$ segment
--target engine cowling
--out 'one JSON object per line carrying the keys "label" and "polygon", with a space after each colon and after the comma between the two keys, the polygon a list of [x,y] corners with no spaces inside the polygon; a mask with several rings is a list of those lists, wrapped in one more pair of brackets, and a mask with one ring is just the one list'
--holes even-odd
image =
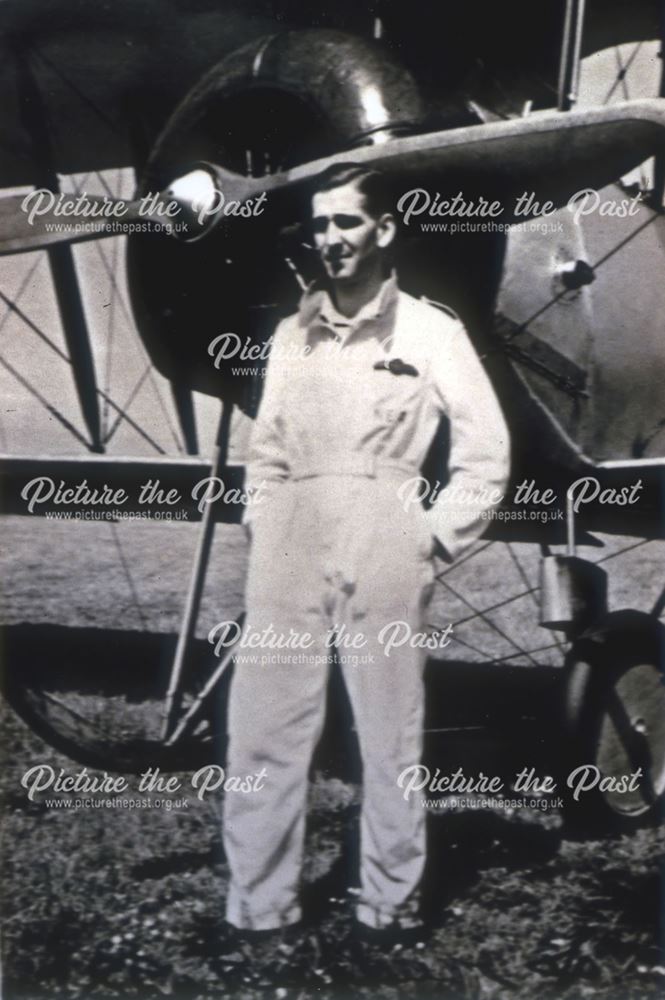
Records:
{"label": "engine cowling", "polygon": [[[266,36],[240,49],[213,67],[178,106],[154,147],[140,185],[140,196],[166,188],[172,179],[188,171],[194,162],[207,161],[256,176],[355,146],[374,142],[415,129],[424,114],[413,78],[375,43],[336,31],[304,30]],[[190,244],[152,234],[135,234],[129,238],[128,263],[131,300],[139,329],[155,367],[174,384],[224,398],[248,409],[250,376],[233,374],[230,368],[249,367],[249,361],[234,357],[216,367],[207,347],[223,332],[235,332],[243,343],[265,340],[282,311],[294,302],[298,289],[278,247],[281,228],[296,221],[291,203],[249,219],[229,217],[210,236]]]}

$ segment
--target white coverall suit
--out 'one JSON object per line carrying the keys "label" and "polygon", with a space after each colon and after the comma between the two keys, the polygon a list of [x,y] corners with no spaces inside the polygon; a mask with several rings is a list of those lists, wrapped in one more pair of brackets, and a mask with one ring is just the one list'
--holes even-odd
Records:
{"label": "white coverall suit", "polygon": [[401,483],[417,476],[443,413],[450,421],[449,485],[473,491],[504,490],[508,469],[508,433],[491,385],[459,320],[400,291],[391,276],[373,301],[349,321],[337,313],[324,289],[306,292],[298,313],[285,319],[276,330],[261,404],[251,442],[248,476],[249,492],[261,486],[266,499],[250,509],[253,534],[246,597],[246,634],[269,628],[279,635],[308,634],[314,639],[306,650],[257,648],[237,657],[229,704],[227,775],[245,775],[265,769],[264,786],[253,794],[227,793],[224,805],[224,844],[231,871],[226,918],[238,927],[263,931],[294,923],[301,917],[298,895],[304,836],[309,765],[324,722],[326,684],[333,653],[329,631],[343,625],[351,636],[362,634],[364,645],[351,650],[339,644],[338,655],[354,715],[363,766],[363,800],[361,818],[361,891],[356,916],[374,929],[406,922],[414,910],[425,858],[424,810],[415,796],[405,799],[396,779],[406,767],[419,763],[422,755],[424,650],[405,644],[387,655],[378,637],[386,624],[403,621],[415,632],[422,629],[424,610],[432,591],[434,537],[454,559],[489,523],[480,516],[491,505],[481,501],[451,512],[441,497],[427,513],[419,503],[406,511],[397,494]]}

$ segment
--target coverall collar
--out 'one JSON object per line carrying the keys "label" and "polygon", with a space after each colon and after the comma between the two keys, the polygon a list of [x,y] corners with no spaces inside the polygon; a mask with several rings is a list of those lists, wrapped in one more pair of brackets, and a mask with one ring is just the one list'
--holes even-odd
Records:
{"label": "coverall collar", "polygon": [[361,332],[369,336],[374,336],[379,340],[383,340],[392,327],[397,306],[399,290],[394,270],[382,284],[376,296],[362,307],[354,317],[346,317],[335,308],[328,289],[323,284],[313,283],[304,294],[301,300],[299,311],[299,324],[307,329],[309,338],[333,337],[345,343],[352,337]]}

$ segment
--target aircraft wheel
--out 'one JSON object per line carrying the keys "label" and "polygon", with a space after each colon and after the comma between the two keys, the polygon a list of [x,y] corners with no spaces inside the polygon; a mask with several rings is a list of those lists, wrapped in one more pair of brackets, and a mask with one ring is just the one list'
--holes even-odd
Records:
{"label": "aircraft wheel", "polygon": [[560,787],[565,794],[564,817],[569,828],[577,833],[628,832],[661,821],[665,791],[665,678],[659,659],[658,644],[648,636],[638,639],[633,636],[617,635],[608,643],[583,642],[573,647],[569,656],[564,697],[564,719],[566,739],[565,765],[562,769]]}
{"label": "aircraft wheel", "polygon": [[[148,634],[143,639],[145,655],[142,694],[129,693],[129,683],[119,684],[117,673],[104,663],[96,673],[94,688],[87,687],[74,667],[70,670],[66,660],[61,662],[55,679],[49,663],[21,664],[26,669],[6,671],[2,678],[1,693],[8,704],[37,735],[56,750],[82,765],[118,773],[142,774],[148,767],[158,767],[163,771],[195,770],[219,758],[223,730],[221,721],[226,689],[222,683],[216,691],[216,698],[209,708],[208,720],[173,747],[166,747],[160,738],[163,677],[162,663],[174,654],[168,638]],[[198,648],[207,654],[206,645],[198,641]],[[187,691],[190,700],[194,691]]]}

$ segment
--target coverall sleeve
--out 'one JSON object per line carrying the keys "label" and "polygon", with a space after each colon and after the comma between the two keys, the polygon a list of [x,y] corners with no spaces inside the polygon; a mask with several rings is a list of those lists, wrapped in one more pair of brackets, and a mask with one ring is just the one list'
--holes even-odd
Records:
{"label": "coverall sleeve", "polygon": [[288,477],[289,472],[284,435],[284,419],[285,395],[288,389],[284,369],[285,361],[280,359],[279,346],[275,352],[274,347],[282,342],[285,320],[275,331],[272,353],[268,360],[261,401],[251,434],[246,472],[246,490],[249,500],[243,520],[246,525],[254,522],[270,506],[270,499],[276,487]]}
{"label": "coverall sleeve", "polygon": [[437,354],[431,369],[435,389],[441,409],[450,419],[449,481],[446,490],[441,492],[427,515],[432,525],[432,531],[444,548],[450,560],[454,560],[485,531],[489,524],[486,513],[500,503],[507,485],[510,469],[510,450],[508,429],[492,386],[462,324],[457,322],[447,338],[447,346]]}

